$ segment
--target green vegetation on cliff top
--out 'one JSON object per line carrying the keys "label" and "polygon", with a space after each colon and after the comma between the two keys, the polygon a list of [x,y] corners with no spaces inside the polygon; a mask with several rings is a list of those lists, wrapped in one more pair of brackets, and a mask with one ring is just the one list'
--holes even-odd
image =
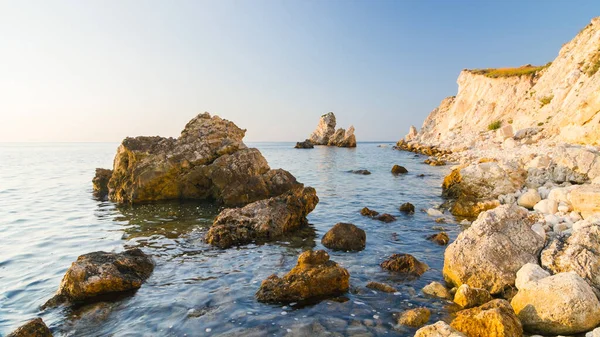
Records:
{"label": "green vegetation on cliff top", "polygon": [[543,70],[551,65],[551,61],[545,65],[541,66],[525,65],[520,67],[512,68],[494,68],[478,69],[466,70],[471,73],[476,74],[483,75],[489,78],[500,78],[526,76],[532,76]]}

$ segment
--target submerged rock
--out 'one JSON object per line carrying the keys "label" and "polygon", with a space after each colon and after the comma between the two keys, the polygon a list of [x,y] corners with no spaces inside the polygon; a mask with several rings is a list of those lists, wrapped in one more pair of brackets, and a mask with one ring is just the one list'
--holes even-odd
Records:
{"label": "submerged rock", "polygon": [[461,233],[455,241],[449,245],[445,252],[443,273],[446,281],[457,286],[468,283],[471,287],[487,289],[491,294],[499,294],[506,288],[514,286],[516,273],[525,263],[535,263],[544,244],[544,239],[530,229],[534,222],[527,210],[513,204],[514,205],[504,205],[492,210],[482,213],[470,227]]}
{"label": "submerged rock", "polygon": [[439,321],[434,324],[425,326],[417,331],[414,337],[467,337],[464,334],[456,330],[446,323],[447,322]]}
{"label": "submerged rock", "polygon": [[415,206],[412,204],[408,202],[401,205],[400,205],[399,209],[401,212],[408,213],[414,213],[415,211]]}
{"label": "submerged rock", "polygon": [[388,270],[407,274],[416,276],[420,276],[429,269],[429,266],[426,264],[417,260],[416,258],[409,254],[393,254],[392,256],[380,264],[381,267]]}
{"label": "submerged rock", "polygon": [[96,171],[95,176],[92,181],[94,195],[98,198],[104,198],[108,196],[109,191],[108,184],[110,179],[112,175],[112,170],[97,168]]}
{"label": "submerged rock", "polygon": [[316,251],[305,251],[299,256],[297,265],[291,271],[281,278],[274,274],[263,281],[256,295],[258,301],[272,303],[282,303],[302,301],[314,298],[321,298],[339,295],[348,291],[349,287],[349,274],[346,269],[339,266],[333,261],[329,260],[329,255],[323,250]]}
{"label": "submerged rock", "polygon": [[374,217],[380,214],[379,213],[379,212],[370,209],[366,207],[362,208],[360,214],[364,216]]}
{"label": "submerged rock", "polygon": [[451,322],[451,326],[455,329],[471,337],[476,336],[511,337],[523,336],[523,328],[511,306],[506,300],[500,299],[495,299],[481,306],[470,309],[463,310],[458,312],[455,319]]}
{"label": "submerged rock", "polygon": [[299,185],[279,196],[257,201],[247,205],[242,208],[225,209],[217,216],[205,237],[205,242],[223,249],[236,245],[242,245],[250,243],[256,240],[268,240],[277,238],[286,233],[300,228],[308,223],[306,217],[316,206],[319,200],[314,188]]}
{"label": "submerged rock", "polygon": [[377,290],[388,293],[392,293],[397,292],[397,289],[389,285],[382,283],[372,281],[367,284],[366,287],[372,289]]}
{"label": "submerged rock", "polygon": [[36,318],[31,320],[14,331],[5,337],[51,337],[53,336],[51,332],[41,318]]}
{"label": "submerged rock", "polygon": [[365,231],[352,224],[346,223],[338,223],[327,232],[322,239],[322,244],[329,249],[349,251],[359,251],[364,249],[366,244],[366,236]]}
{"label": "submerged rock", "polygon": [[286,170],[271,170],[262,154],[256,149],[248,148],[242,141],[246,130],[238,128],[234,123],[203,112],[193,119],[186,125],[178,139],[159,137],[144,137],[126,138],[119,147],[114,160],[113,171],[108,184],[109,198],[113,201],[121,203],[136,203],[148,201],[175,199],[205,199],[214,200],[229,205],[240,205],[275,196],[285,192],[297,184],[296,179]]}
{"label": "submerged rock", "polygon": [[521,282],[519,290],[510,303],[527,332],[538,333],[546,335],[553,335],[562,334],[571,335],[592,330],[600,324],[600,303],[591,288],[580,276],[573,272],[566,272],[538,279],[533,279],[528,282]]}
{"label": "submerged rock", "polygon": [[409,310],[405,311],[399,316],[398,320],[398,324],[411,327],[416,328],[420,327],[426,324],[429,320],[431,314],[429,309],[425,308],[416,308]]}
{"label": "submerged rock", "polygon": [[349,172],[354,174],[365,175],[370,175],[371,173],[371,172],[367,170],[362,169],[360,170],[350,170]]}
{"label": "submerged rock", "polygon": [[310,149],[314,148],[314,146],[310,139],[306,139],[305,141],[301,142],[297,142],[295,146],[295,148],[302,149]]}
{"label": "submerged rock", "polygon": [[65,302],[79,302],[92,301],[99,296],[123,292],[138,289],[152,273],[154,266],[152,259],[145,254],[141,250],[136,248],[119,253],[94,252],[79,256],[67,271],[61,282],[59,289],[55,297],[48,301],[44,306],[50,307]]}
{"label": "submerged rock", "polygon": [[398,165],[394,165],[391,170],[392,174],[396,175],[400,174],[404,174],[408,173],[408,171],[405,167]]}
{"label": "submerged rock", "polygon": [[385,223],[389,223],[395,221],[396,221],[396,217],[387,213],[385,213],[375,217],[374,219]]}
{"label": "submerged rock", "polygon": [[439,245],[441,245],[443,246],[448,244],[450,239],[449,239],[448,235],[444,232],[439,232],[441,233],[434,234],[427,237],[427,240],[434,242]]}

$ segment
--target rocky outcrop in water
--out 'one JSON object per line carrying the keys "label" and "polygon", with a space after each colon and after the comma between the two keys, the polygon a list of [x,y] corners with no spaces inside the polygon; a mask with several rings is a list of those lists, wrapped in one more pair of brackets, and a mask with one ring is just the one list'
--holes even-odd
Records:
{"label": "rocky outcrop in water", "polygon": [[51,337],[53,336],[51,332],[41,318],[37,318],[28,322],[11,333],[5,337]]}
{"label": "rocky outcrop in water", "polygon": [[97,168],[96,171],[95,176],[92,181],[93,187],[94,196],[98,198],[103,198],[107,197],[109,192],[108,185],[110,179],[112,175],[112,170],[106,169]]}
{"label": "rocky outcrop in water", "polygon": [[300,149],[310,149],[314,148],[314,144],[308,139],[304,140],[306,141],[301,142],[297,142],[295,146],[295,148]]}
{"label": "rocky outcrop in water", "polygon": [[119,253],[94,252],[79,256],[67,271],[62,280],[55,297],[47,302],[44,306],[51,307],[66,302],[73,303],[89,301],[93,301],[99,296],[124,292],[138,289],[152,273],[154,266],[152,259],[145,254],[141,250],[136,248]]}
{"label": "rocky outcrop in water", "polygon": [[355,129],[352,125],[346,130],[342,128],[336,129],[336,118],[333,111],[321,116],[318,126],[308,139],[313,145],[322,145],[342,147],[356,147],[356,139],[354,133]]}
{"label": "rocky outcrop in water", "polygon": [[241,205],[278,195],[287,191],[297,183],[295,178],[285,170],[271,170],[262,154],[256,149],[247,147],[242,141],[246,131],[238,128],[234,123],[204,112],[195,117],[186,125],[179,138],[149,137],[126,138],[119,147],[114,162],[113,171],[108,184],[108,195],[113,202],[126,203],[174,199],[205,199],[214,200],[229,205]]}
{"label": "rocky outcrop in water", "polygon": [[225,209],[217,216],[205,237],[206,242],[220,248],[226,248],[237,245],[242,245],[257,241],[265,241],[274,239],[308,224],[306,217],[316,206],[319,200],[314,188],[298,185],[279,196],[257,201],[240,208]]}
{"label": "rocky outcrop in water", "polygon": [[386,260],[380,264],[381,268],[388,270],[414,276],[420,276],[424,273],[429,269],[428,265],[418,260],[413,256],[409,254],[394,254]]}
{"label": "rocky outcrop in water", "polygon": [[505,288],[514,286],[517,271],[527,263],[535,263],[544,244],[544,240],[530,228],[535,221],[530,218],[526,209],[513,205],[505,205],[492,210],[482,213],[470,227],[461,233],[455,241],[445,251],[443,273],[446,281],[457,286],[467,283],[470,287],[487,289],[491,294],[500,294]]}
{"label": "rocky outcrop in water", "polygon": [[349,287],[349,274],[346,269],[339,266],[335,262],[330,260],[328,254],[322,250],[316,251],[305,251],[299,256],[297,265],[289,272],[284,277],[280,278],[275,274],[270,276],[263,281],[256,295],[258,301],[270,303],[281,303],[296,302],[311,299],[317,299],[340,295],[348,291]]}
{"label": "rocky outcrop in water", "polygon": [[398,320],[398,324],[411,327],[417,328],[422,326],[426,324],[429,320],[431,313],[429,309],[425,308],[416,308],[414,309],[408,310],[400,314]]}
{"label": "rocky outcrop in water", "polygon": [[323,237],[321,242],[326,247],[333,250],[354,251],[360,251],[364,249],[366,244],[366,235],[365,231],[352,224],[346,223],[338,223],[328,231]]}

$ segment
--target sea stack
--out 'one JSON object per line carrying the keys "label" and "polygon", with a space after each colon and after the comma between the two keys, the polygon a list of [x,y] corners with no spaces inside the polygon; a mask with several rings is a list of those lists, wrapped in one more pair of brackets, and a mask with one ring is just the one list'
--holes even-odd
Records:
{"label": "sea stack", "polygon": [[314,132],[309,137],[308,141],[314,145],[321,145],[343,147],[356,147],[356,139],[354,133],[355,129],[352,125],[347,129],[340,128],[336,130],[336,118],[333,112],[329,112],[329,113],[322,115],[318,125]]}

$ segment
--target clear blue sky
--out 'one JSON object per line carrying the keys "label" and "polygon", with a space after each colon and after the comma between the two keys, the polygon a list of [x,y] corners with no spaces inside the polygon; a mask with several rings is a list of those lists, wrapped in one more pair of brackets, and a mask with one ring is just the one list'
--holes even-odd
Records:
{"label": "clear blue sky", "polygon": [[355,125],[358,140],[396,140],[405,135],[410,125],[420,126],[427,115],[444,97],[456,94],[456,79],[461,69],[545,63],[554,59],[563,43],[567,42],[595,16],[600,15],[600,1],[541,1],[377,1],[281,1],[277,0],[215,1],[29,1],[0,0],[0,141],[120,141],[124,136],[147,135],[177,136],[187,121],[200,112],[207,111],[231,120],[247,130],[246,141],[288,141],[305,139],[315,127],[321,114],[334,110],[340,126]]}

